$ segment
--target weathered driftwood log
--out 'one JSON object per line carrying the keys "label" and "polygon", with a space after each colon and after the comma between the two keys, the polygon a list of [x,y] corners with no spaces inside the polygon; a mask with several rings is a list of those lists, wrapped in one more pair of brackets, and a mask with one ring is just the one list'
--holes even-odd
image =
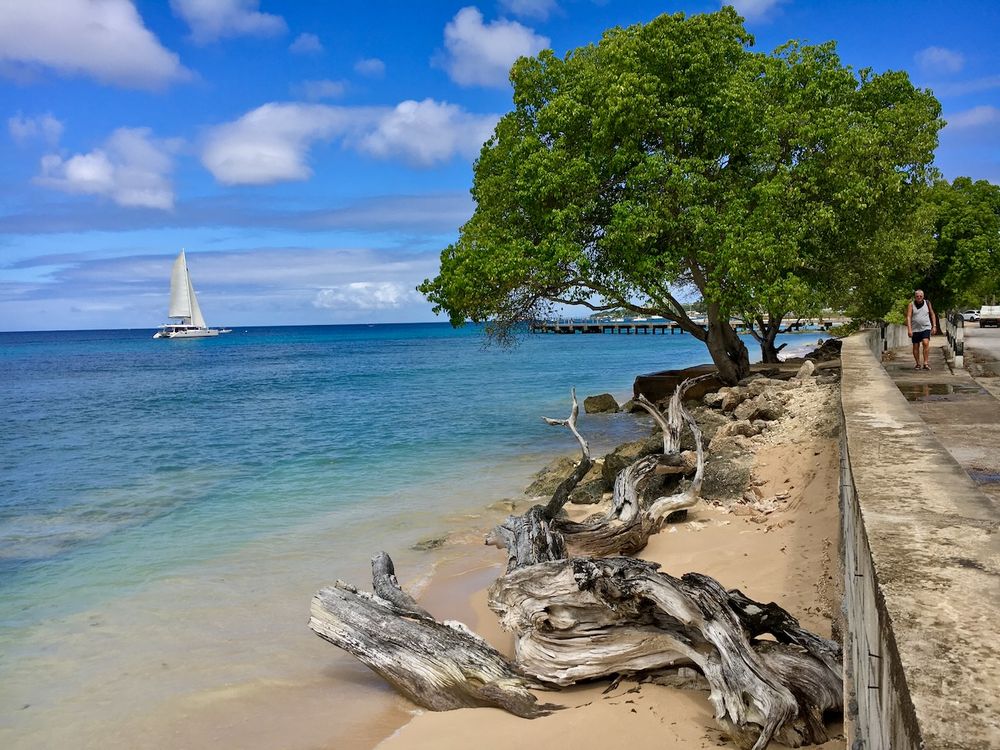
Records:
{"label": "weathered driftwood log", "polygon": [[372,559],[375,594],[368,594],[340,581],[334,586],[320,590],[312,600],[309,626],[319,636],[350,653],[378,674],[416,704],[437,711],[466,707],[485,706],[498,707],[523,718],[532,718],[550,713],[561,706],[539,703],[529,689],[543,687],[538,681],[523,674],[502,655],[460,622],[438,622],[398,586],[390,557],[383,552]]}
{"label": "weathered driftwood log", "polygon": [[[700,430],[696,421],[683,405],[683,393],[700,378],[687,380],[677,388],[670,402],[668,416],[664,417],[657,408],[642,395],[638,401],[653,417],[663,430],[665,454],[642,457],[621,471],[616,478],[611,506],[604,515],[582,522],[574,522],[558,516],[570,493],[592,464],[587,444],[577,430],[575,422],[578,409],[574,391],[572,415],[568,420],[545,420],[551,424],[568,425],[581,444],[583,458],[572,475],[561,483],[547,506],[535,506],[522,516],[511,516],[487,535],[486,542],[508,550],[508,572],[519,566],[560,559],[568,554],[581,556],[630,555],[644,548],[650,536],[658,531],[670,513],[693,506],[699,498],[704,474],[704,453]],[[679,457],[680,435],[684,424],[688,425],[695,438],[697,462],[694,479],[682,491],[643,502],[642,484],[653,479],[658,466]]]}
{"label": "weathered driftwood log", "polygon": [[[742,746],[762,750],[773,737],[793,746],[827,740],[822,718],[826,711],[842,711],[842,683],[839,646],[800,629],[794,618],[775,604],[761,605],[736,592],[726,592],[712,577],[692,573],[678,579],[659,571],[656,564],[622,557],[600,559],[572,559],[518,568],[497,580],[489,591],[489,603],[505,628],[515,634],[516,662],[522,670],[544,681],[565,685],[589,679],[678,666],[694,666],[707,678],[716,718]],[[776,641],[754,640],[768,632]]]}
{"label": "weathered driftwood log", "polygon": [[567,553],[563,534],[556,528],[554,519],[549,517],[544,506],[535,505],[522,515],[516,516],[508,516],[503,523],[493,528],[486,536],[486,544],[506,549],[508,558],[507,571],[545,561],[561,560],[567,557]]}
{"label": "weathered driftwood log", "polygon": [[651,478],[660,459],[659,455],[651,455],[639,459],[619,473],[615,482],[611,506],[605,514],[580,522],[576,522],[563,518],[554,519],[553,525],[562,536],[571,555],[582,556],[601,556],[617,554],[627,555],[634,554],[645,547],[650,536],[658,530],[667,514],[661,516],[643,505],[640,485]]}

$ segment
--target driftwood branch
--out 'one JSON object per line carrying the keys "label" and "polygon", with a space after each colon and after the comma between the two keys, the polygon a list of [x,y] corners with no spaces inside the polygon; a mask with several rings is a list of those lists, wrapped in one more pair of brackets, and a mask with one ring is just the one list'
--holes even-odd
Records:
{"label": "driftwood branch", "polygon": [[[759,605],[738,592],[728,593],[713,578],[693,573],[678,579],[661,572],[655,564],[628,558],[584,559],[577,558],[520,568],[498,579],[489,592],[489,605],[515,637],[516,661],[522,670],[543,680],[563,685],[612,675],[681,666],[694,666],[709,682],[716,719],[744,746],[762,750],[773,737],[793,746],[826,741],[823,713],[842,710],[842,683],[839,646],[802,630],[791,616],[775,604]],[[755,640],[767,632],[775,641]]]}
{"label": "driftwood branch", "polygon": [[664,456],[659,465],[669,464],[679,460],[680,448],[680,438],[683,425],[686,424],[693,434],[696,451],[696,471],[690,486],[686,489],[673,495],[658,498],[652,502],[648,513],[655,518],[664,519],[672,512],[694,506],[699,498],[704,478],[705,462],[703,440],[701,430],[695,419],[683,404],[683,394],[697,382],[704,380],[706,376],[685,380],[674,392],[669,403],[668,419],[664,419],[662,414],[644,395],[640,395],[638,403],[652,415],[664,431]]}
{"label": "driftwood branch", "polygon": [[570,476],[563,480],[557,487],[552,497],[545,507],[545,518],[554,519],[569,498],[570,494],[593,466],[593,462],[590,452],[589,445],[577,429],[576,423],[579,412],[579,406],[576,396],[575,387],[571,390],[572,400],[572,407],[570,417],[564,420],[560,420],[543,417],[545,422],[553,426],[567,426],[580,444],[582,456],[580,461],[576,466]]}
{"label": "driftwood branch", "polygon": [[313,597],[309,625],[317,635],[350,653],[382,677],[401,693],[418,705],[436,711],[479,706],[497,707],[524,718],[532,718],[549,713],[561,706],[539,704],[529,689],[543,687],[538,681],[526,676],[497,651],[461,623],[437,621],[400,588],[396,580],[391,559],[383,551],[372,560],[375,594],[368,594],[340,581],[334,586],[322,589]]}
{"label": "driftwood branch", "polygon": [[581,556],[627,555],[636,553],[645,547],[650,536],[660,529],[662,518],[651,515],[642,503],[640,488],[642,483],[652,478],[660,457],[655,454],[641,458],[621,471],[616,478],[611,506],[604,515],[581,522],[576,522],[565,519],[556,519],[554,524],[563,537],[570,554]]}
{"label": "driftwood branch", "polygon": [[[578,409],[574,391],[572,416],[569,420],[545,420],[551,424],[565,424],[571,428],[583,450],[583,458],[569,477],[560,484],[546,507],[536,506],[521,516],[510,516],[487,535],[487,543],[508,548],[508,571],[520,566],[561,559],[568,554],[579,556],[627,555],[636,553],[645,547],[650,536],[658,531],[671,513],[691,507],[698,502],[704,475],[704,452],[701,432],[696,421],[683,404],[683,394],[702,377],[683,382],[675,391],[666,417],[642,395],[638,401],[663,429],[665,454],[642,457],[621,471],[615,481],[611,506],[604,515],[578,523],[556,515],[570,494],[592,464],[586,442],[574,427]],[[685,423],[693,432],[696,448],[696,464],[694,480],[680,491],[644,502],[642,487],[660,473],[681,471],[680,436]]]}

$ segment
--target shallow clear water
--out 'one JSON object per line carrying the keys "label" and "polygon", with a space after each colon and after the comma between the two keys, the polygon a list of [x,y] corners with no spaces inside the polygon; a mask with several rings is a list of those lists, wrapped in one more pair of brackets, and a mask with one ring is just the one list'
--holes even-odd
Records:
{"label": "shallow clear water", "polygon": [[[369,556],[381,548],[391,551],[405,580],[427,573],[429,560],[408,547],[449,527],[477,528],[484,505],[519,492],[532,472],[554,454],[576,452],[568,431],[547,427],[539,416],[566,417],[571,385],[581,397],[606,390],[626,399],[635,374],[706,362],[706,350],[689,336],[527,336],[516,349],[485,348],[476,328],[454,330],[444,324],[239,329],[220,338],[154,342],[148,330],[0,334],[0,578],[0,744],[6,747],[109,746],[107,726],[148,712],[176,710],[176,700],[277,681],[287,684],[322,678],[317,663],[330,650],[304,628],[310,594],[338,577],[364,585]],[[628,415],[582,415],[581,428],[598,452],[645,429]]]}

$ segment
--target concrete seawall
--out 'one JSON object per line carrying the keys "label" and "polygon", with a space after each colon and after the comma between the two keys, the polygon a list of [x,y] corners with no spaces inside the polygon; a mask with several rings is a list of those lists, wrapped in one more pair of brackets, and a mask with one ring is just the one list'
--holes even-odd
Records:
{"label": "concrete seawall", "polygon": [[906,344],[905,329],[892,326],[851,336],[844,342],[842,394],[844,417],[841,488],[848,689],[848,725],[854,748],[869,750],[1000,748],[1000,699],[997,688],[1000,665],[1000,512],[916,415],[880,363],[881,351]]}

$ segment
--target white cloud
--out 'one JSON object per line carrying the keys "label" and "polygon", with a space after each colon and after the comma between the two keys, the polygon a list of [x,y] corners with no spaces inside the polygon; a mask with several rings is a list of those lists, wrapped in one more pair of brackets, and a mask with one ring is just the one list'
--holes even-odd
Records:
{"label": "white cloud", "polygon": [[959,52],[940,47],[931,46],[916,53],[915,59],[922,71],[929,74],[940,73],[950,74],[959,72],[964,66],[964,56]]}
{"label": "white cloud", "polygon": [[178,149],[178,142],[153,139],[148,128],[120,128],[111,135],[103,146],[85,154],[78,154],[66,159],[56,154],[45,155],[41,161],[41,174],[35,179],[39,184],[70,193],[106,196],[121,206],[154,208],[168,210],[173,208],[174,194],[169,176],[173,168],[172,153]]}
{"label": "white cloud", "polygon": [[351,130],[364,111],[354,111],[317,104],[269,103],[247,113],[237,120],[217,127],[209,131],[202,153],[202,162],[218,181],[227,184],[267,184],[284,181],[298,181],[307,179],[313,173],[306,162],[309,148],[314,142],[326,140]]}
{"label": "white cloud", "polygon": [[500,5],[502,9],[515,15],[523,17],[535,18],[541,20],[545,20],[557,6],[557,0],[501,0]]}
{"label": "white cloud", "polygon": [[466,112],[456,105],[426,99],[422,101],[405,101],[381,118],[373,130],[362,138],[360,148],[371,155],[386,158],[398,155],[408,162],[418,166],[427,166],[449,159],[457,153],[471,159],[478,154],[483,144],[490,136],[498,118],[492,115],[474,115]]}
{"label": "white cloud", "polygon": [[287,25],[281,16],[259,12],[260,0],[170,0],[171,8],[190,26],[192,39],[198,43],[208,43],[224,37],[247,36],[272,36],[279,35],[287,31]]}
{"label": "white cloud", "polygon": [[304,55],[319,54],[323,52],[324,48],[317,35],[310,33],[302,33],[293,41],[289,48],[291,52]]}
{"label": "white cloud", "polygon": [[33,0],[29,2],[0,2],[0,60],[11,75],[30,67],[45,66],[66,75],[88,75],[103,83],[143,89],[159,89],[173,82],[191,78],[190,72],[181,65],[177,55],[164,48],[144,24],[131,0]]}
{"label": "white cloud", "polygon": [[772,10],[776,9],[780,5],[787,1],[785,0],[723,0],[722,5],[730,5],[734,7],[738,13],[748,21],[762,20],[769,16]]}
{"label": "white cloud", "polygon": [[399,308],[406,303],[416,301],[418,295],[415,290],[394,282],[383,281],[373,282],[356,282],[320,290],[314,298],[313,305],[318,308],[341,310],[379,310]]}
{"label": "white cloud", "polygon": [[308,164],[309,149],[315,144],[339,138],[344,145],[382,159],[398,157],[413,165],[426,167],[459,155],[471,157],[476,155],[498,118],[494,115],[473,115],[454,105],[427,99],[421,102],[405,101],[394,108],[352,107],[295,103],[269,103],[247,113],[237,120],[211,129],[207,134],[201,155],[202,162],[218,181],[227,184],[267,184],[310,178],[312,171]]}
{"label": "white cloud", "polygon": [[64,128],[63,123],[48,113],[34,117],[25,117],[20,112],[8,119],[8,129],[14,141],[21,144],[36,138],[41,138],[50,146],[57,144]]}
{"label": "white cloud", "polygon": [[379,78],[383,76],[385,72],[385,63],[381,60],[377,58],[364,58],[355,63],[354,68],[356,72],[364,76],[374,78]]}
{"label": "white cloud", "polygon": [[446,54],[439,62],[447,71],[452,80],[463,86],[477,85],[502,87],[507,84],[510,67],[518,57],[535,55],[541,50],[549,46],[550,40],[546,37],[537,35],[530,29],[514,21],[498,20],[484,26],[482,13],[474,6],[460,9],[444,30]]}
{"label": "white cloud", "polygon": [[294,94],[299,97],[312,101],[335,98],[342,96],[346,90],[346,83],[343,81],[325,80],[307,80],[293,86],[292,89]]}
{"label": "white cloud", "polygon": [[1000,124],[1000,109],[994,106],[982,105],[944,117],[947,122],[947,130],[960,130],[976,128],[988,125]]}

